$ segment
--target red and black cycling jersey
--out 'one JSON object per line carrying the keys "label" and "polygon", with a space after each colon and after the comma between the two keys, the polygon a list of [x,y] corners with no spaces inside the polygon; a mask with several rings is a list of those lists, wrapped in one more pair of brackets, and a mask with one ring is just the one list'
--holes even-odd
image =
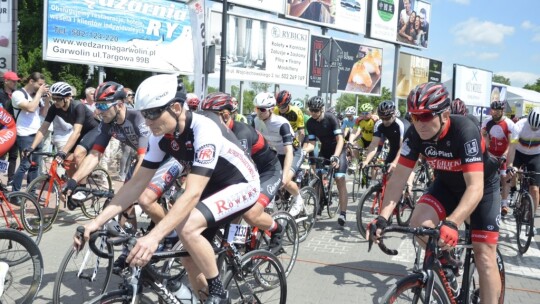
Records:
{"label": "red and black cycling jersey", "polygon": [[112,137],[129,146],[135,149],[139,155],[145,153],[148,146],[148,137],[150,136],[150,132],[141,113],[133,109],[127,109],[125,119],[122,124],[112,123],[105,123],[102,121],[99,126],[100,133],[96,139],[92,149],[103,153]]}
{"label": "red and black cycling jersey", "polygon": [[162,136],[150,135],[148,149],[141,166],[152,169],[157,169],[162,161],[170,155],[176,159],[182,164],[191,164],[190,174],[202,175],[210,178],[210,179],[201,196],[202,200],[219,191],[233,185],[258,180],[259,176],[253,163],[243,150],[231,130],[221,123],[217,124],[214,120],[199,114],[186,111],[185,127],[182,133],[177,136],[170,134]]}
{"label": "red and black cycling jersey", "polygon": [[250,155],[256,166],[259,172],[264,172],[267,167],[272,169],[274,164],[277,160],[277,152],[271,148],[266,140],[261,133],[257,131],[252,127],[245,123],[231,120],[232,130],[240,142],[245,151]]}
{"label": "red and black cycling jersey", "polygon": [[425,156],[426,160],[435,171],[436,179],[453,192],[461,194],[465,191],[466,185],[463,174],[465,172],[473,172],[484,171],[484,188],[493,187],[498,187],[498,182],[497,173],[498,165],[496,161],[488,155],[483,138],[478,127],[468,118],[464,116],[457,116],[451,115],[442,132],[437,141],[430,141],[422,140],[414,127],[411,127],[406,134],[403,143],[399,163],[409,168],[413,168],[420,154]]}
{"label": "red and black cycling jersey", "polygon": [[321,121],[312,118],[308,120],[306,124],[306,128],[309,134],[308,137],[309,141],[314,141],[318,138],[321,144],[320,153],[324,158],[329,158],[334,155],[337,144],[336,136],[343,134],[340,124],[336,116],[329,112],[325,112],[323,117]]}
{"label": "red and black cycling jersey", "polygon": [[55,117],[58,116],[62,118],[66,122],[72,125],[79,124],[83,125],[82,126],[81,134],[80,138],[82,138],[86,133],[95,128],[100,124],[94,117],[94,115],[91,110],[78,100],[72,100],[67,110],[65,111],[54,106],[50,107],[45,118],[46,122],[52,123]]}

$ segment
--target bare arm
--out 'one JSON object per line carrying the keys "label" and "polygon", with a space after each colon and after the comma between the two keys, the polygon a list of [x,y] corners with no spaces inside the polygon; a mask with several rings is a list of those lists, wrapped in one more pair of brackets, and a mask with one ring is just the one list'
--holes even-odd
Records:
{"label": "bare arm", "polygon": [[82,129],[82,124],[74,124],[72,133],[68,139],[68,140],[62,151],[66,153],[67,154],[73,147],[77,141],[80,136]]}
{"label": "bare arm", "polygon": [[286,145],[285,147],[284,145],[285,151],[285,157],[283,165],[282,182],[283,185],[285,185],[290,181],[292,177],[291,170],[293,158],[293,149],[292,145]]}
{"label": "bare arm", "polygon": [[381,214],[384,218],[389,219],[391,216],[395,207],[401,196],[406,183],[408,178],[412,172],[413,168],[406,167],[400,164],[398,164],[392,175],[392,178],[389,179],[386,187]]}
{"label": "bare arm", "polygon": [[380,141],[380,137],[378,137],[374,136],[372,141],[369,146],[368,149],[365,159],[363,162],[363,165],[366,165],[372,160],[375,155],[377,151],[377,147],[378,147]]}
{"label": "bare arm", "polygon": [[40,102],[41,98],[48,90],[46,84],[44,84],[40,86],[32,100],[33,101],[27,102],[29,103],[24,102],[16,106],[19,108],[28,112],[35,112],[39,107]]}

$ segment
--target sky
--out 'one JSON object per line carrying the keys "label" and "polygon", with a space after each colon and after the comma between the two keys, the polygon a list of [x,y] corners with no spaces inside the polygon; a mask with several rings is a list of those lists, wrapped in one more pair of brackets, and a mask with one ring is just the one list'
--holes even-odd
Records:
{"label": "sky", "polygon": [[[534,84],[540,77],[540,19],[538,15],[540,11],[540,1],[532,0],[515,0],[511,1],[493,0],[431,0],[431,8],[429,46],[427,50],[417,50],[403,46],[400,51],[443,61],[443,82],[452,78],[453,63],[491,71],[496,74],[509,78],[513,86],[522,87],[526,84]],[[383,48],[383,70],[382,85],[388,88],[392,88],[392,83],[395,48],[393,44],[367,38],[361,35],[354,35],[330,29],[327,35],[335,38]],[[231,12],[236,13],[247,13],[253,17],[310,29],[311,34],[321,35],[320,27],[271,16],[263,12],[246,11],[235,6]],[[281,86],[281,89],[287,89],[292,92],[293,98],[306,96],[304,94],[316,95],[317,90],[303,87]],[[209,84],[217,86],[217,80],[211,80]],[[238,81],[230,81],[228,85],[238,85]]]}

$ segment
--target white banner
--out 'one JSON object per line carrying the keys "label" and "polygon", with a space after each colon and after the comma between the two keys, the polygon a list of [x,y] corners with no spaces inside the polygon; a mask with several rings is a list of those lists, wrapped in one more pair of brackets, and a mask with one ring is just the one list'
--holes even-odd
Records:
{"label": "white banner", "polygon": [[206,41],[206,32],[205,28],[206,16],[205,0],[193,0],[189,2],[191,25],[193,32],[193,43],[194,65],[194,93],[202,98],[206,92],[205,91],[205,76],[203,72],[204,64],[204,56]]}
{"label": "white banner", "polygon": [[[229,14],[227,33],[227,46],[226,71],[227,79],[236,79],[260,82],[286,84],[305,86],[308,67],[309,31],[301,29]],[[211,12],[211,30],[210,35],[212,40],[216,45],[216,69],[220,69],[221,39],[221,13]],[[215,75],[219,75],[216,70]]]}
{"label": "white banner", "polygon": [[12,11],[13,13],[12,3],[17,0],[8,1],[2,0],[0,3],[0,72],[5,72],[9,70],[14,70],[14,67],[12,65],[12,47],[13,43],[12,34],[13,29],[12,26]]}
{"label": "white banner", "polygon": [[454,80],[453,88],[454,98],[459,98],[463,100],[467,106],[489,107],[490,103],[492,88],[492,78],[493,72],[454,64]]}
{"label": "white banner", "polygon": [[285,1],[283,0],[228,0],[228,3],[233,3],[249,7],[267,11],[274,12],[282,14],[284,13],[284,7]]}
{"label": "white banner", "polygon": [[53,0],[45,0],[43,55],[45,60],[104,66],[160,72],[192,74],[194,58],[192,44],[192,32],[187,4],[174,1],[158,0],[132,1],[103,1],[75,0],[71,1]]}

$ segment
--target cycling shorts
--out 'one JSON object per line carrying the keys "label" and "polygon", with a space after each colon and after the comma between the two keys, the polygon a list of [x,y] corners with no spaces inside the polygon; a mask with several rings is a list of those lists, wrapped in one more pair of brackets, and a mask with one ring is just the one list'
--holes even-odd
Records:
{"label": "cycling shorts", "polygon": [[[293,158],[291,166],[291,170],[293,174],[297,172],[299,169],[303,161],[304,157],[303,151],[302,149],[298,149],[294,150],[293,148]],[[285,157],[285,155],[278,155],[278,158],[282,168],[283,168]]]}
{"label": "cycling shorts", "polygon": [[70,154],[74,152],[76,147],[79,146],[83,147],[88,153],[92,148],[95,142],[95,141],[100,133],[99,127],[95,127],[95,128],[91,130],[84,134],[81,134],[77,140],[75,144],[70,151]]}
{"label": "cycling shorts", "polygon": [[[342,149],[342,151],[339,157],[339,167],[334,172],[334,177],[337,178],[345,177],[348,167],[346,155],[346,149]],[[330,159],[332,155],[320,155],[326,159]]]}
{"label": "cycling shorts", "polygon": [[[540,154],[536,155],[528,155],[516,150],[515,154],[514,165],[515,167],[519,168],[525,165],[528,171],[540,172]],[[530,181],[530,184],[533,185],[540,186],[540,174],[535,174]]]}
{"label": "cycling shorts", "polygon": [[371,142],[372,141],[368,141],[362,137],[357,140],[357,142],[359,147],[366,149],[368,148]]}
{"label": "cycling shorts", "polygon": [[260,194],[257,202],[266,208],[273,199],[275,195],[279,189],[281,185],[282,179],[282,169],[280,163],[276,160],[272,166],[267,166],[267,171],[259,172],[260,186]]}

